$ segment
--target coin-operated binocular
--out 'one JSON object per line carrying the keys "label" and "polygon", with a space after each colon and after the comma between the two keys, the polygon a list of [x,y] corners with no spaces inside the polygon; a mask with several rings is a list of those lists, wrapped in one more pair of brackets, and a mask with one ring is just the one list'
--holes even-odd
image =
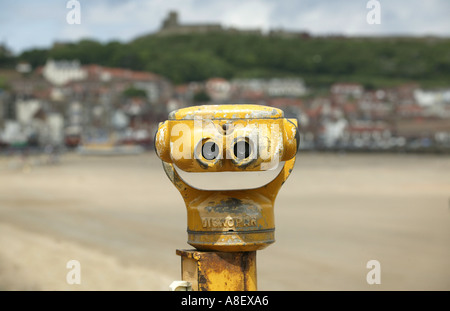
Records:
{"label": "coin-operated binocular", "polygon": [[[292,171],[299,143],[297,119],[285,119],[282,110],[258,105],[206,105],[181,109],[171,112],[167,121],[160,123],[155,140],[156,153],[162,161],[165,172],[181,194],[187,207],[187,221],[188,243],[200,251],[237,252],[248,252],[262,249],[274,242],[274,202],[279,190]],[[206,190],[193,187],[180,176],[179,170],[187,172],[236,172],[263,171],[275,169],[281,163],[285,164],[275,178],[263,186],[251,189],[215,190]],[[215,178],[212,182],[220,183],[220,179]]]}

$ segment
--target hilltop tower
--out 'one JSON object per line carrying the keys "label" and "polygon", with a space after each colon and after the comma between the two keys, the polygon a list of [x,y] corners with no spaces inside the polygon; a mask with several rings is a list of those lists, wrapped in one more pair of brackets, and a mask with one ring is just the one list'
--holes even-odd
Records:
{"label": "hilltop tower", "polygon": [[167,29],[176,28],[178,25],[179,27],[178,17],[178,13],[175,11],[170,11],[168,16],[163,20],[162,29]]}

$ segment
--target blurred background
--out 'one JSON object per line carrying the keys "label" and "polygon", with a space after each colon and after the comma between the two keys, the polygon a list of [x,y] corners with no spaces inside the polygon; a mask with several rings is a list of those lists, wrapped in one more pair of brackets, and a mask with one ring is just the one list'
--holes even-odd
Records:
{"label": "blurred background", "polygon": [[[158,123],[165,120],[170,111],[194,105],[213,104],[258,104],[276,107],[300,121],[301,143],[295,170],[279,194],[275,207],[277,243],[258,253],[259,290],[450,290],[450,19],[450,3],[444,0],[425,1],[332,1],[292,0],[208,1],[104,0],[94,1],[1,1],[0,21],[0,290],[167,290],[171,281],[180,279],[180,258],[174,254],[176,248],[188,248],[184,201],[163,172],[160,160],[153,153],[153,139]],[[366,262],[375,259],[381,263],[381,284],[368,285]],[[67,284],[67,261],[78,260],[81,266],[81,285]],[[236,184],[250,183],[254,177],[245,174]]]}

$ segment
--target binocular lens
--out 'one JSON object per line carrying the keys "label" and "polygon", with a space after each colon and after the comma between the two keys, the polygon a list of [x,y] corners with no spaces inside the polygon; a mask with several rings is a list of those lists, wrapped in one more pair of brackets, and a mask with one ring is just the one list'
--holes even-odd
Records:
{"label": "binocular lens", "polygon": [[215,160],[219,153],[219,148],[216,143],[209,141],[210,142],[205,142],[202,147],[202,156],[207,160]]}
{"label": "binocular lens", "polygon": [[246,141],[238,141],[234,146],[234,154],[237,159],[241,160],[245,159],[249,157],[251,152],[251,148],[250,144]]}

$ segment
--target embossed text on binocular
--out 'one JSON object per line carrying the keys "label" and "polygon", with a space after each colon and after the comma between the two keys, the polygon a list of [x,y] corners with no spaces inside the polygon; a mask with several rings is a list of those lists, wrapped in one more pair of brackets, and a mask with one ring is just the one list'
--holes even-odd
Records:
{"label": "embossed text on binocular", "polygon": [[202,225],[205,228],[225,228],[246,227],[252,227],[257,225],[257,221],[256,217],[247,216],[233,217],[228,216],[226,217],[201,217]]}

